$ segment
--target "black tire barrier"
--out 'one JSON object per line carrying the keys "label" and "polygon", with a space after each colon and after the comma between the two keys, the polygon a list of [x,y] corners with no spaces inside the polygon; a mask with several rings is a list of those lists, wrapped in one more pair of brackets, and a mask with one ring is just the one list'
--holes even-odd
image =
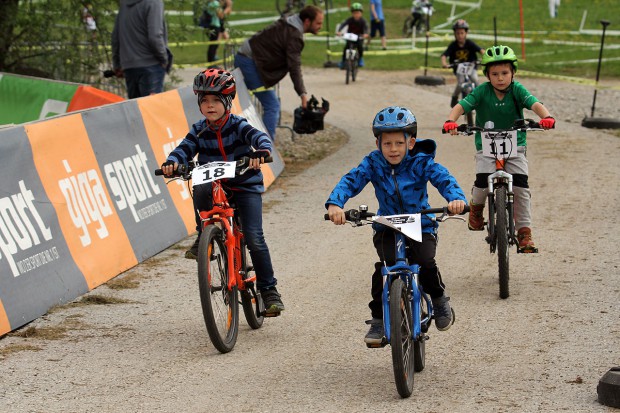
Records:
{"label": "black tire barrier", "polygon": [[620,408],[620,367],[614,367],[602,376],[597,387],[598,399],[599,403],[611,407]]}
{"label": "black tire barrier", "polygon": [[445,80],[443,77],[439,76],[424,76],[420,75],[422,76],[416,76],[414,82],[415,80],[415,84],[421,85],[434,86],[444,85],[445,84]]}
{"label": "black tire barrier", "polygon": [[585,117],[582,121],[581,125],[586,128],[607,129],[620,129],[620,120],[609,118]]}

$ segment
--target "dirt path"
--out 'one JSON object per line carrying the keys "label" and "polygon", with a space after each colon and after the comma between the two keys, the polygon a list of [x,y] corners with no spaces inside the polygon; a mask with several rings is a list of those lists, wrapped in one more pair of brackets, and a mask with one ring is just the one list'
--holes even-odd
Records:
{"label": "dirt path", "polygon": [[[139,288],[116,290],[103,286],[90,293],[128,300],[125,304],[76,306],[56,311],[30,324],[40,333],[61,332],[56,340],[11,336],[0,340],[0,395],[5,412],[213,412],[231,408],[243,412],[401,412],[486,412],[613,411],[596,403],[598,379],[610,368],[620,364],[620,255],[620,223],[615,206],[619,203],[620,139],[608,133],[585,129],[561,116],[557,130],[528,137],[535,235],[541,253],[527,256],[511,253],[511,298],[499,300],[495,256],[490,255],[481,233],[470,233],[461,222],[449,222],[441,227],[438,261],[458,316],[456,324],[447,332],[430,331],[425,371],[417,375],[413,396],[400,401],[394,385],[389,348],[369,350],[363,344],[373,253],[370,228],[337,227],[322,221],[323,202],[338,179],[374,147],[369,128],[374,114],[382,107],[399,103],[412,108],[419,121],[419,137],[436,139],[439,146],[437,160],[448,167],[468,193],[473,177],[473,144],[469,138],[443,136],[438,132],[448,112],[449,90],[413,86],[413,74],[362,72],[357,83],[345,87],[341,71],[316,69],[304,72],[309,91],[333,102],[327,121],[350,132],[350,143],[318,164],[280,184],[266,195],[265,231],[287,310],[282,317],[267,320],[263,328],[254,332],[243,322],[234,353],[221,355],[211,346],[202,320],[194,263],[180,257],[191,238],[127,273],[139,282]],[[568,106],[571,102],[558,94],[555,82],[523,79],[550,108]],[[299,103],[288,80],[282,86],[283,106],[290,111]],[[353,207],[363,203],[376,206],[369,188],[347,205]]]}

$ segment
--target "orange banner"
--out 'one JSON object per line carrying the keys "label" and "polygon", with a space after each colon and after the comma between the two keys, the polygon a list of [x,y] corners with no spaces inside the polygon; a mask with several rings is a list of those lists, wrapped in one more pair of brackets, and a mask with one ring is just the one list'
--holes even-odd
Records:
{"label": "orange banner", "polygon": [[56,211],[61,229],[75,263],[82,272],[90,290],[138,263],[128,238],[114,207],[104,181],[80,114],[52,119],[43,122],[26,125],[25,129],[33,149],[34,163],[46,192]]}

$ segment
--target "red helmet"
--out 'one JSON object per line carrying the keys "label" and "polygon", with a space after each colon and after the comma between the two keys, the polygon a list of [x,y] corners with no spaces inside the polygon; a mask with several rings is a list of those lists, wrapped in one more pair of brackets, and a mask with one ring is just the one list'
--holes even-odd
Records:
{"label": "red helmet", "polygon": [[227,110],[230,110],[234,98],[236,94],[236,85],[235,80],[231,73],[222,69],[211,68],[203,71],[194,77],[193,91],[198,97],[198,102],[199,106],[204,95],[209,94],[216,95],[224,104]]}

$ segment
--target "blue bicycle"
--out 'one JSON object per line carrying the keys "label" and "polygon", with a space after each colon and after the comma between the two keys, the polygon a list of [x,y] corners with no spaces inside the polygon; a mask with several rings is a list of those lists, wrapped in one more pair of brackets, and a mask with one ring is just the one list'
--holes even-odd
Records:
{"label": "blue bicycle", "polygon": [[[407,214],[387,216],[380,216],[368,211],[368,206],[362,205],[357,210],[353,209],[345,212],[346,221],[355,227],[371,224],[380,224],[392,230],[395,236],[396,264],[382,267],[384,282],[382,297],[383,307],[383,318],[385,337],[380,345],[367,344],[368,347],[383,347],[389,343],[391,347],[395,381],[398,393],[403,398],[409,397],[413,391],[414,373],[423,371],[425,365],[425,343],[428,338],[427,333],[433,318],[433,308],[431,299],[422,289],[418,282],[419,264],[409,264],[406,255],[406,237],[421,242],[421,215],[425,215],[433,221],[440,222],[453,218],[465,221],[463,217],[449,215],[447,207],[423,210],[416,214]],[[470,211],[467,205],[462,215]],[[442,213],[436,217],[434,213]],[[325,214],[325,220],[330,218]]]}

